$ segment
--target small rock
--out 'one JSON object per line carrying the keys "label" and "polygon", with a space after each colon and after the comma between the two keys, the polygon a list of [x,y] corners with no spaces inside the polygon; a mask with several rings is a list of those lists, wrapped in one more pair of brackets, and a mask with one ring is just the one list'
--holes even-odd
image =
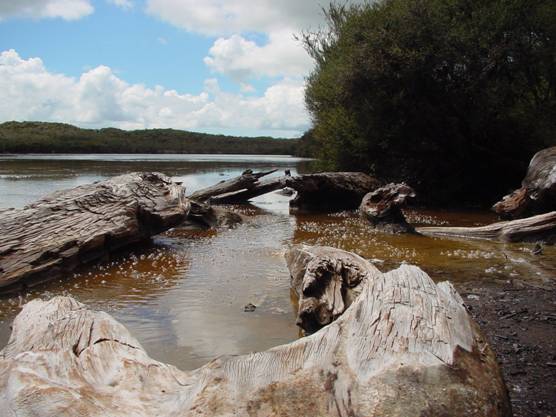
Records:
{"label": "small rock", "polygon": [[256,310],[256,306],[254,305],[255,304],[249,303],[248,304],[244,306],[244,312],[254,312]]}

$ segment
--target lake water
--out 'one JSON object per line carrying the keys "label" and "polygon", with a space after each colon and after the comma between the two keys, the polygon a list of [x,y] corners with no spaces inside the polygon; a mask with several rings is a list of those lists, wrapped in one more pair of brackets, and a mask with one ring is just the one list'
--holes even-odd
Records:
{"label": "lake water", "polygon": [[[422,266],[435,280],[503,282],[514,279],[540,283],[556,274],[556,252],[554,248],[545,248],[544,255],[538,258],[531,254],[532,245],[440,239],[406,235],[394,236],[377,233],[354,213],[289,215],[288,197],[273,193],[256,199],[252,205],[234,208],[247,216],[247,220],[235,229],[197,232],[178,230],[156,237],[150,246],[102,264],[87,268],[66,279],[45,284],[20,297],[0,297],[0,349],[8,341],[11,322],[24,302],[37,297],[46,298],[61,294],[70,295],[96,309],[107,311],[129,328],[152,357],[185,369],[195,368],[220,355],[244,353],[261,350],[294,340],[300,335],[294,323],[294,310],[289,287],[289,274],[283,257],[286,247],[293,243],[322,244],[353,251],[374,261],[379,269],[386,271],[406,262]],[[188,193],[240,174],[244,170],[290,169],[294,173],[307,171],[307,162],[292,157],[228,155],[26,155],[22,156],[0,156],[0,208],[22,207],[50,192],[87,183],[131,171],[159,171],[183,181]],[[494,221],[495,217],[489,212],[410,210],[406,213],[413,224],[479,225]],[[257,305],[255,312],[244,312],[244,306],[249,303]]]}

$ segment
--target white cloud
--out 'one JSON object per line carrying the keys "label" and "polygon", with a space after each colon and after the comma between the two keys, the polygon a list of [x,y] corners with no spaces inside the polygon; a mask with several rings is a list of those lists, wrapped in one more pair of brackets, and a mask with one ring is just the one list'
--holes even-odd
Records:
{"label": "white cloud", "polygon": [[14,49],[0,53],[0,120],[32,120],[65,122],[87,127],[101,127],[112,126],[127,129],[165,127],[198,130],[229,131],[248,131],[255,135],[272,132],[281,135],[297,136],[308,127],[309,121],[304,105],[304,85],[300,80],[285,79],[270,87],[260,96],[233,94],[221,90],[217,80],[211,79],[206,81],[204,91],[197,95],[185,94],[158,86],[150,88],[140,84],[130,84],[119,78],[109,67],[99,66],[83,73],[78,79],[49,72],[39,58],[22,59]]}
{"label": "white cloud", "polygon": [[[220,0],[147,0],[147,11],[152,14],[162,19],[187,30],[205,34],[219,36],[245,32],[257,32],[268,33],[288,27],[294,30],[310,27],[322,23],[322,8],[329,6],[330,0]],[[362,3],[366,0],[352,0],[352,3]]]}
{"label": "white cloud", "polygon": [[[204,0],[147,0],[147,12],[185,30],[219,37],[214,43],[204,61],[215,72],[227,75],[237,81],[244,81],[250,78],[263,76],[274,77],[306,76],[312,68],[312,63],[300,42],[294,40],[293,35],[305,29],[317,28],[324,23],[322,9],[328,7],[331,0]],[[246,38],[244,34],[253,32],[268,35],[268,41],[262,46]],[[370,0],[345,0],[346,3],[362,3]]]}
{"label": "white cloud", "polygon": [[130,0],[106,0],[110,3],[125,10],[129,10],[133,8],[134,6],[133,2]]}
{"label": "white cloud", "polygon": [[312,67],[311,60],[299,43],[293,37],[292,32],[287,31],[278,31],[270,33],[268,42],[261,46],[237,34],[230,37],[217,39],[209,51],[209,55],[204,60],[206,65],[214,71],[228,76],[237,81],[244,81],[254,77],[270,76],[269,77],[287,76],[292,77],[306,75]]}
{"label": "white cloud", "polygon": [[168,43],[168,40],[164,37],[158,37],[157,40],[160,44],[165,45],[169,44]]}
{"label": "white cloud", "polygon": [[37,18],[61,18],[67,20],[75,20],[93,13],[94,9],[90,0],[4,0],[0,2],[0,20],[12,17]]}

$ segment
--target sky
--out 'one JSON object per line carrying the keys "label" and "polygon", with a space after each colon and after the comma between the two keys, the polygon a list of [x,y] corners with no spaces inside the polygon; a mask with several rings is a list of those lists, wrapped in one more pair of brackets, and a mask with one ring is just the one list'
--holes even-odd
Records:
{"label": "sky", "polygon": [[251,136],[298,137],[311,126],[304,102],[304,83],[314,64],[294,35],[302,30],[317,29],[323,25],[322,9],[330,0],[0,0],[0,122],[15,120],[63,122],[86,128],[116,127],[124,129],[171,128],[204,132]]}

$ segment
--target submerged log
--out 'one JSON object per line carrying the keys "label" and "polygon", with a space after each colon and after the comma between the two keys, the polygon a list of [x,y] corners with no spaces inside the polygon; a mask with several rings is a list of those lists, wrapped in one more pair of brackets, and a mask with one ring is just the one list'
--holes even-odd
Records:
{"label": "submerged log", "polygon": [[416,231],[424,235],[445,237],[500,240],[505,242],[538,241],[543,241],[547,243],[556,243],[556,210],[552,212],[522,219],[494,223],[489,225],[477,227],[425,227],[417,228]]}
{"label": "submerged log", "polygon": [[408,224],[403,213],[400,209],[405,206],[410,199],[415,198],[415,193],[413,189],[404,183],[397,184],[391,183],[383,187],[369,193],[364,197],[359,208],[360,212],[371,224],[380,229],[391,233],[409,233],[414,232],[414,228]]}
{"label": "submerged log", "polygon": [[110,253],[146,239],[153,235],[164,231],[182,222],[188,214],[189,203],[184,196],[184,188],[163,174],[155,173],[132,173],[95,183],[53,193],[24,208],[0,212],[0,229],[2,233],[0,240],[0,291],[15,290],[67,274],[80,265],[101,258]]}
{"label": "submerged log", "polygon": [[233,192],[245,189],[249,189],[253,187],[257,184],[259,179],[277,171],[275,170],[260,172],[254,172],[249,169],[244,171],[241,176],[230,179],[231,180],[222,181],[215,185],[195,192],[189,196],[190,199],[201,202],[205,202],[214,197]]}
{"label": "submerged log", "polygon": [[0,353],[0,401],[5,416],[52,417],[89,416],[123,417],[164,416],[172,417],[201,416],[222,417],[226,416],[269,417],[337,416],[400,417],[415,416],[446,417],[509,417],[511,412],[506,389],[493,353],[476,325],[469,317],[458,294],[449,283],[436,284],[417,267],[403,266],[397,270],[365,280],[359,296],[338,319],[314,334],[291,343],[258,353],[217,359],[194,371],[184,372],[150,358],[135,338],[120,324],[106,313],[93,311],[69,297],[57,297],[47,301],[35,300],[28,303],[14,321],[9,343]]}
{"label": "submerged log", "polygon": [[503,218],[508,219],[515,219],[556,210],[556,146],[545,149],[535,154],[530,163],[527,174],[522,183],[522,187],[505,197],[493,206],[493,210]]}
{"label": "submerged log", "polygon": [[297,194],[295,198],[290,201],[290,208],[302,210],[315,211],[346,210],[353,210],[358,208],[363,197],[368,193],[376,189],[380,186],[380,182],[376,179],[366,174],[358,172],[328,172],[303,175],[293,177],[287,182],[287,186],[296,190]]}

